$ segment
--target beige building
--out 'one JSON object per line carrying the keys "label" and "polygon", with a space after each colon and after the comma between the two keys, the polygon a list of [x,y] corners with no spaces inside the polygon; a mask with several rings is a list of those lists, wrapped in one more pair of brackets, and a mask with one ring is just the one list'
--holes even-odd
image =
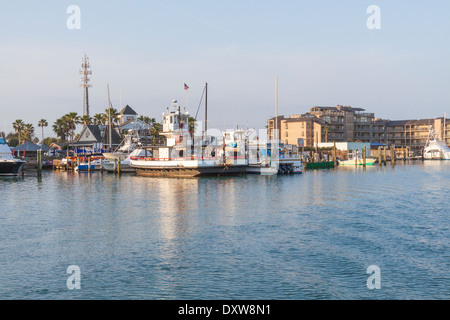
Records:
{"label": "beige building", "polygon": [[267,128],[270,140],[274,138],[274,129],[278,127],[280,134],[279,139],[286,144],[297,144],[299,138],[304,139],[304,146],[313,146],[317,143],[330,142],[348,142],[381,143],[389,146],[394,145],[398,147],[409,147],[414,151],[420,151],[425,144],[428,136],[430,125],[435,129],[439,139],[450,145],[450,126],[449,119],[440,118],[430,119],[392,121],[384,119],[375,118],[374,113],[370,113],[361,108],[339,105],[335,107],[323,107],[315,106],[306,114],[291,115],[287,118],[283,116],[269,119]]}
{"label": "beige building", "polygon": [[[292,115],[285,119],[284,116],[278,117],[278,127],[280,135],[279,140],[286,144],[298,145],[298,139],[303,139],[305,147],[313,147],[315,143],[326,142],[327,137],[326,124],[324,121],[316,117],[307,114],[305,115]],[[270,139],[274,139],[274,133],[276,118],[271,118],[268,122],[268,132]]]}

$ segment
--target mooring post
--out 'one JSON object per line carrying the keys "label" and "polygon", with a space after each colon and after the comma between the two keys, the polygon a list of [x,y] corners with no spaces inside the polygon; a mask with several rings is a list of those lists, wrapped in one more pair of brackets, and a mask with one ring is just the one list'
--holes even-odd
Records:
{"label": "mooring post", "polygon": [[120,176],[121,170],[121,160],[119,157],[118,162],[118,173]]}
{"label": "mooring post", "polygon": [[379,166],[381,166],[382,162],[381,151],[381,147],[378,147],[378,158]]}
{"label": "mooring post", "polygon": [[88,159],[88,173],[92,172],[91,171],[91,156],[89,156]]}
{"label": "mooring post", "polygon": [[366,146],[364,146],[363,149],[362,154],[363,152],[363,166],[366,167]]}
{"label": "mooring post", "polygon": [[336,142],[334,142],[333,151],[333,163],[335,168],[337,165],[337,158],[336,154],[337,156],[336,147]]}
{"label": "mooring post", "polygon": [[387,156],[386,152],[387,154],[386,145],[383,150],[383,160],[385,166],[386,164],[387,160]]}
{"label": "mooring post", "polygon": [[42,150],[38,150],[37,153],[37,173],[40,175],[42,171]]}
{"label": "mooring post", "polygon": [[392,146],[391,153],[391,161],[394,166],[396,161],[395,146]]}

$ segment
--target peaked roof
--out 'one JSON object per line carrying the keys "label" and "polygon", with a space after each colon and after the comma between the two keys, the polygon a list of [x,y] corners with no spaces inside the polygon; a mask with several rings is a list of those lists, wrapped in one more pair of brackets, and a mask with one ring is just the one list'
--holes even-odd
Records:
{"label": "peaked roof", "polygon": [[27,142],[14,148],[15,151],[22,151],[31,152],[35,152],[39,150],[44,150],[42,151],[47,152],[49,149],[49,147],[45,145],[38,145],[31,142]]}
{"label": "peaked roof", "polygon": [[[94,143],[106,143],[108,139],[109,135],[109,126],[97,125],[87,125],[81,132],[78,139],[74,144],[77,145],[84,145]],[[118,145],[121,143],[122,139],[117,131],[113,129],[111,133],[112,143],[114,145]],[[103,131],[103,137],[101,136]]]}
{"label": "peaked roof", "polygon": [[120,112],[120,114],[125,115],[123,114],[132,115],[139,115],[128,105],[126,105]]}

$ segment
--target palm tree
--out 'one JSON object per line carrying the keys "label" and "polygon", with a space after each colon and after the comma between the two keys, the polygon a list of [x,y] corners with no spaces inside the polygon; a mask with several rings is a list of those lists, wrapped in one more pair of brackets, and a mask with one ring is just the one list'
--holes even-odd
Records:
{"label": "palm tree", "polygon": [[115,125],[118,121],[120,117],[120,113],[115,108],[111,107],[106,109],[104,114],[103,115],[103,119],[106,123],[107,122],[109,133],[110,133],[108,139],[109,143],[108,143],[110,148],[112,148],[112,144],[111,137],[112,131]]}
{"label": "palm tree", "polygon": [[151,125],[155,123],[156,122],[155,118],[151,118],[147,116],[141,116],[137,119],[148,125]]}
{"label": "palm tree", "polygon": [[91,117],[88,115],[84,115],[79,118],[80,123],[83,124],[84,127],[88,126],[86,125],[91,125],[93,121],[92,117]]}
{"label": "palm tree", "polygon": [[13,122],[13,127],[16,133],[19,140],[19,145],[20,143],[20,139],[21,133],[24,128],[25,124],[22,119],[18,119]]}
{"label": "palm tree", "polygon": [[330,130],[330,128],[327,124],[324,128],[325,132],[325,142],[328,142],[328,134]]}
{"label": "palm tree", "polygon": [[[118,122],[120,114],[115,108],[111,107],[106,109],[104,114],[105,118],[109,125],[112,125]],[[111,123],[108,122],[110,121]]]}
{"label": "palm tree", "polygon": [[68,134],[68,129],[67,124],[61,117],[54,122],[53,129],[57,136],[61,138],[62,143],[65,143],[67,134]]}
{"label": "palm tree", "polygon": [[161,129],[161,124],[155,122],[150,130],[150,133],[153,138],[153,144],[155,144],[155,141],[158,136],[159,138],[159,132],[160,134],[162,127]]}
{"label": "palm tree", "polygon": [[38,123],[38,127],[41,127],[42,129],[42,142],[44,139],[44,127],[47,127],[48,125],[48,124],[47,120],[43,119],[41,119]]}
{"label": "palm tree", "polygon": [[104,114],[100,113],[96,114],[95,114],[93,118],[93,124],[96,125],[105,125],[105,122],[103,122],[104,116]]}
{"label": "palm tree", "polygon": [[67,125],[68,131],[70,134],[71,140],[71,144],[73,144],[73,140],[74,132],[76,129],[76,124],[79,124],[80,122],[80,118],[77,114],[76,112],[70,112],[62,117],[62,119]]}
{"label": "palm tree", "polygon": [[31,141],[32,138],[34,134],[34,128],[32,124],[25,124],[22,130],[20,135],[20,139],[25,142],[30,141]]}

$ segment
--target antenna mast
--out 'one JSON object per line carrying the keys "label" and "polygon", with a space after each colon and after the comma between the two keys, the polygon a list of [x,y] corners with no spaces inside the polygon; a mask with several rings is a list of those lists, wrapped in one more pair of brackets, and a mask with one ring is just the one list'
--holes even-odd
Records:
{"label": "antenna mast", "polygon": [[88,115],[89,117],[89,103],[88,88],[93,86],[89,84],[90,78],[89,76],[93,73],[90,69],[89,58],[88,58],[85,53],[83,60],[82,58],[82,63],[80,73],[82,76],[81,81],[82,79],[82,84],[79,86],[83,88],[84,95],[83,102],[83,115]]}

